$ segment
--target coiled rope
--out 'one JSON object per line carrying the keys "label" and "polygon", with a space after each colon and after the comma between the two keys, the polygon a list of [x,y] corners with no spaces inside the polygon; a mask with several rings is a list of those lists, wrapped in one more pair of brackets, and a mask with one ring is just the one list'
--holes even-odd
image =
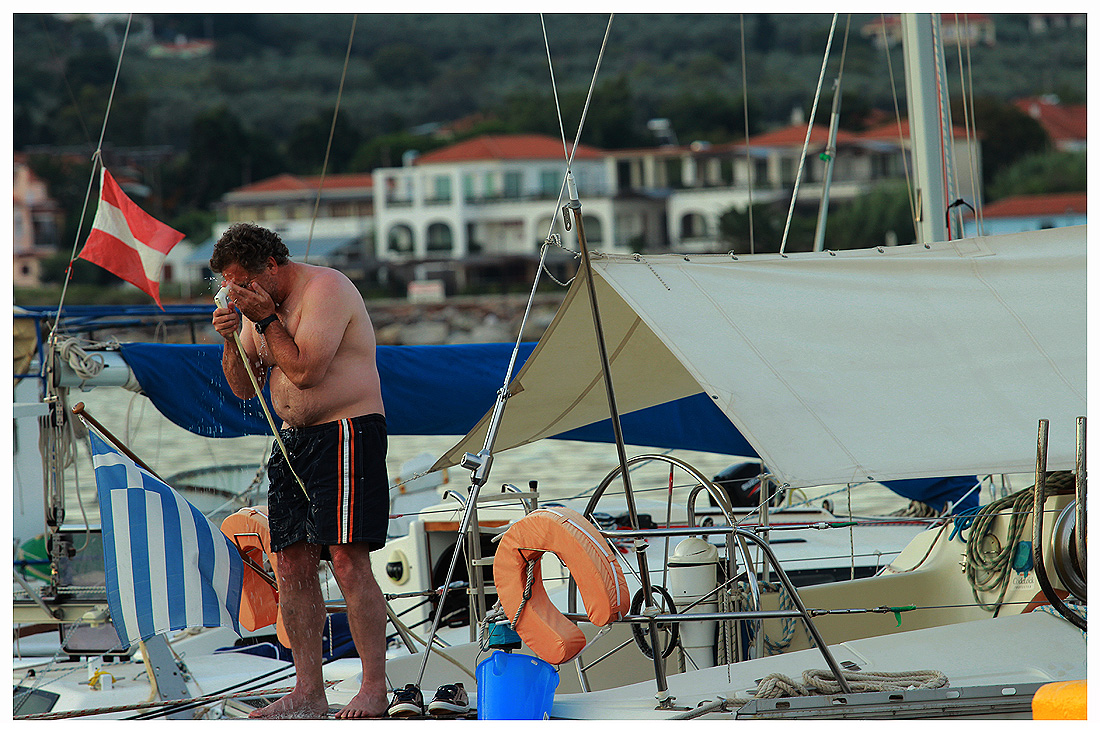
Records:
{"label": "coiled rope", "polygon": [[[987,504],[975,513],[971,522],[969,535],[966,540],[966,572],[975,600],[980,607],[988,611],[998,611],[1008,590],[1012,560],[1018,544],[1028,526],[1028,519],[1034,509],[1033,486],[1019,492]],[[1071,489],[1075,478],[1071,472],[1053,472],[1047,476],[1047,485],[1050,490]],[[1005,544],[1001,545],[993,531],[995,523],[1005,510],[1009,510],[1009,524]],[[982,594],[998,593],[996,602],[983,601]],[[993,542],[986,542],[988,536]]]}
{"label": "coiled rope", "polygon": [[[670,718],[674,720],[689,720],[714,712],[729,712],[748,703],[751,699],[773,699],[803,696],[830,695],[839,694],[841,690],[834,674],[828,670],[809,670],[802,672],[802,683],[780,673],[772,673],[761,679],[752,698],[721,698],[716,701],[705,701],[694,709]],[[935,689],[947,686],[949,681],[945,674],[936,670],[919,670],[902,672],[879,672],[845,671],[844,676],[853,693],[892,691],[899,691],[911,689]]]}

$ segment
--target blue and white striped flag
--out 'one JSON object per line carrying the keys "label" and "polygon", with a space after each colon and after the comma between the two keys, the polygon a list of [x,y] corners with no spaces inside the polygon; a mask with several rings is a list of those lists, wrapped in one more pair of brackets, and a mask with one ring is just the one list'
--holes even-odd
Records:
{"label": "blue and white striped flag", "polygon": [[104,543],[107,592],[112,620],[121,641],[127,645],[169,631],[192,627],[230,626],[240,635],[239,620],[244,564],[234,543],[196,509],[171,488],[90,432]]}

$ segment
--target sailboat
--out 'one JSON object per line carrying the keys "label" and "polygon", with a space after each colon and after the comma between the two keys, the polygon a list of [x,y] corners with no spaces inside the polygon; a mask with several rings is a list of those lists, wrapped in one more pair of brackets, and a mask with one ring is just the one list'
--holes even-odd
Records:
{"label": "sailboat", "polygon": [[[570,654],[556,654],[566,635],[552,611],[523,626],[523,601],[514,598],[501,609],[531,650],[551,647],[537,656],[561,665],[559,690],[542,715],[566,719],[1042,717],[1068,704],[1083,712],[1085,665],[1084,559],[1085,227],[1007,236],[948,239],[949,190],[938,184],[946,155],[940,142],[932,153],[917,145],[919,243],[900,247],[771,255],[591,255],[583,246],[583,222],[575,212],[584,263],[561,309],[533,353],[475,429],[435,464],[471,469],[471,489],[459,531],[477,524],[477,499],[494,452],[598,419],[703,391],[757,451],[782,487],[967,473],[1034,472],[1034,487],[965,518],[922,533],[883,573],[871,578],[796,589],[779,567],[775,570],[791,603],[773,617],[778,595],[766,600],[759,587],[774,559],[758,526],[748,532],[714,491],[725,525],[642,529],[618,425],[616,439],[631,528],[599,531],[607,539],[632,542],[639,552],[641,599],[617,617],[641,642],[649,629],[652,676],[632,683],[621,679],[640,670],[634,659],[611,661],[622,647],[596,644],[607,615],[593,613],[617,596],[616,583],[593,591],[593,573],[584,562],[569,586],[567,618],[580,622],[586,636]],[[681,613],[669,597],[663,607],[646,571],[645,543],[681,535],[689,540],[724,534],[729,570],[720,585],[704,586]],[[657,654],[659,633],[717,621],[728,625],[726,662],[697,664],[683,642]],[[936,18],[912,14],[905,19],[911,72],[934,80]],[[570,540],[531,542],[548,520],[534,511],[502,533],[502,547],[514,531],[547,578],[563,576],[542,551],[567,550]],[[804,626],[803,650],[766,656],[763,628],[782,616]],[[942,139],[943,113],[913,86],[910,90],[912,128],[920,140]],[[515,574],[498,551],[494,567],[497,588],[515,586]],[[692,606],[725,596],[736,611],[691,613]],[[998,569],[982,567],[985,543],[997,547]],[[763,570],[752,561],[749,542],[764,551]],[[581,592],[586,613],[578,613],[577,592],[587,581],[592,598]],[[1035,300],[1034,292],[1056,292],[1056,302]],[[565,212],[580,210],[573,190]],[[583,513],[594,518],[598,494]],[[740,577],[750,590],[734,589]]]}
{"label": "sailboat", "polygon": [[[543,548],[541,582],[552,604],[578,623],[583,639],[580,654],[553,662],[559,685],[541,715],[570,719],[1031,716],[1035,696],[1047,683],[1083,681],[1085,640],[1079,626],[1084,598],[1084,226],[1023,235],[949,240],[926,233],[919,244],[870,250],[769,255],[613,256],[588,253],[558,315],[512,379],[512,357],[494,408],[432,468],[460,465],[471,472],[470,489],[433,518],[452,545],[434,550],[447,572],[431,613],[427,644],[401,633],[404,650],[386,663],[390,681],[414,681],[425,689],[460,679],[481,698],[491,692],[476,672],[494,646],[490,630],[518,617],[516,608],[492,608],[489,554],[497,542],[562,508],[540,506],[535,488],[484,492],[495,452],[610,419],[619,464],[576,511],[636,574],[623,582],[638,603],[607,623],[593,623],[588,587],[577,598],[579,571]],[[783,531],[814,532],[815,519],[792,529],[768,514],[773,489],[957,475],[1031,472],[1036,476],[1032,511],[1021,503],[987,522],[960,516],[920,533],[878,576],[796,588],[779,553]],[[661,456],[626,457],[619,414],[661,409],[690,398],[707,406],[693,415],[722,415],[767,467],[761,506],[737,512],[710,478]],[[387,546],[374,570],[409,592],[391,594],[394,608],[416,605],[441,585],[422,557],[402,550],[429,543],[426,522],[410,522],[407,540]],[[673,521],[665,501],[635,498],[629,479],[638,460],[670,465],[689,478],[690,496]],[[703,551],[700,541],[716,550],[711,588],[660,593],[653,576],[682,548]],[[1013,549],[1011,570],[999,576],[1007,592],[978,590],[959,569],[973,538]],[[463,543],[471,622],[457,633],[441,623]],[[358,689],[353,664],[330,666],[332,704]],[[546,641],[515,622],[514,659],[534,659]],[[1046,495],[1050,471],[1073,472],[1072,489]],[[931,202],[946,199],[922,184],[923,222],[941,218]],[[579,195],[571,191],[568,213],[583,245]],[[1037,290],[1065,294],[1053,302],[1030,297]],[[768,654],[767,639],[784,641],[782,654]],[[140,371],[137,348],[126,368]],[[1033,540],[1022,539],[1020,524],[1035,531]],[[656,528],[641,517],[668,517]],[[623,493],[611,498],[609,487],[622,482]],[[1012,355],[992,364],[987,353]]]}

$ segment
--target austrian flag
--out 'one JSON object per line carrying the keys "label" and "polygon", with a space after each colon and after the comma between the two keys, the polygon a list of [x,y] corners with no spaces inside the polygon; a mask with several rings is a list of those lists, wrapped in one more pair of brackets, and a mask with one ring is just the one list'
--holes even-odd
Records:
{"label": "austrian flag", "polygon": [[125,195],[104,166],[101,170],[101,194],[98,208],[87,243],[78,256],[100,266],[149,294],[160,306],[159,285],[162,266],[167,253],[185,236],[145,213]]}

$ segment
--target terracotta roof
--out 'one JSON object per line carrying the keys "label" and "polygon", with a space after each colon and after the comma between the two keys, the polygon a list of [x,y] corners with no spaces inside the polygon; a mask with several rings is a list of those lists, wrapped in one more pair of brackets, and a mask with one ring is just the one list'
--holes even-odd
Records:
{"label": "terracotta roof", "polygon": [[[1072,213],[1087,214],[1087,194],[1083,192],[1071,193],[1047,194],[1013,196],[985,205],[983,211],[983,218],[1001,218],[1035,216],[1051,216]],[[973,216],[968,214],[968,219]]]}
{"label": "terracotta roof", "polygon": [[[752,146],[772,146],[776,147],[802,145],[806,138],[806,124],[795,124],[772,132],[750,137],[746,142]],[[825,145],[828,141],[829,130],[827,126],[814,124],[810,138],[811,144]],[[858,141],[859,136],[844,130],[837,129],[837,144],[851,143]]]}
{"label": "terracotta roof", "polygon": [[[964,25],[970,23],[985,23],[990,22],[991,18],[987,15],[979,13],[943,13],[941,19],[941,25],[945,26],[958,25]],[[893,26],[900,25],[901,21],[900,15],[893,14],[878,18],[868,22],[863,28],[876,27],[883,23],[888,26]]]}
{"label": "terracotta roof", "polygon": [[[560,139],[536,134],[517,134],[515,135],[485,135],[425,153],[416,159],[415,164],[465,162],[484,160],[565,160],[565,150]],[[604,155],[604,151],[594,147],[580,144],[573,159],[601,159]]]}
{"label": "terracotta roof", "polygon": [[[253,193],[295,191],[316,191],[321,180],[321,176],[298,176],[290,174],[281,174],[270,178],[266,179],[235,189],[234,193]],[[372,188],[373,184],[372,177],[368,174],[354,173],[356,174],[334,174],[325,176],[323,185],[325,190],[347,188]]]}
{"label": "terracotta roof", "polygon": [[[893,142],[897,142],[899,135],[899,122],[892,120],[864,131],[859,136],[864,139]],[[953,137],[957,140],[961,139],[965,140],[968,134],[964,126],[952,125]],[[910,136],[909,120],[901,120],[900,125],[900,135],[907,140]],[[978,137],[982,137],[979,131]]]}
{"label": "terracotta roof", "polygon": [[1087,105],[1063,105],[1041,98],[1027,98],[1014,101],[1016,107],[1038,121],[1054,141],[1087,140]]}

